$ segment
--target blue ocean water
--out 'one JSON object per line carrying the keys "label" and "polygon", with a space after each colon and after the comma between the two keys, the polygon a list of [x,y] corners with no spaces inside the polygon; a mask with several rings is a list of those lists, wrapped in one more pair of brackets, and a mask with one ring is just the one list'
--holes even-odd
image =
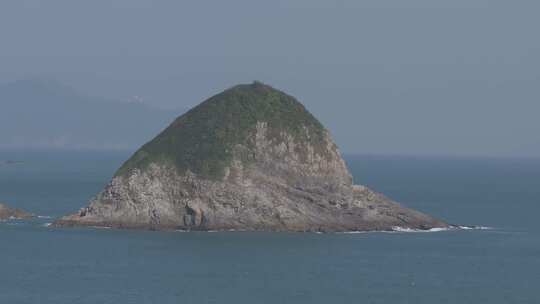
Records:
{"label": "blue ocean water", "polygon": [[130,154],[125,152],[0,151],[0,160],[22,160],[21,164],[0,165],[0,200],[43,216],[30,222],[12,221],[0,222],[0,303],[115,303],[442,303],[540,303],[540,294],[537,290],[540,279],[540,230],[537,218],[540,213],[540,160],[417,158],[400,157],[348,156],[347,161],[356,181],[369,186],[408,206],[422,210],[456,224],[488,226],[493,229],[420,233],[371,233],[349,234],[156,232],[97,229],[54,229],[45,226],[52,218],[78,210],[106,183],[115,170]]}

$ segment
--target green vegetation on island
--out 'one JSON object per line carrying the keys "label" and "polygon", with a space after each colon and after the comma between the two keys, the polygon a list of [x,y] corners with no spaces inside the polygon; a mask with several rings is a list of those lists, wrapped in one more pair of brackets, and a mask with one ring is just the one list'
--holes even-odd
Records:
{"label": "green vegetation on island", "polygon": [[[268,133],[271,138],[279,138],[284,130],[293,135],[298,142],[308,142],[324,151],[324,128],[320,122],[306,110],[304,106],[293,97],[262,83],[256,81],[251,84],[244,84],[235,86],[210,98],[178,118],[164,131],[137,151],[118,171],[116,175],[123,175],[135,168],[143,169],[151,163],[172,164],[181,172],[188,170],[204,178],[215,179],[223,176],[225,167],[231,163],[234,145],[240,144],[250,148],[253,143],[246,142],[247,132],[252,132],[258,121],[267,123]],[[249,161],[248,155],[243,161]]]}

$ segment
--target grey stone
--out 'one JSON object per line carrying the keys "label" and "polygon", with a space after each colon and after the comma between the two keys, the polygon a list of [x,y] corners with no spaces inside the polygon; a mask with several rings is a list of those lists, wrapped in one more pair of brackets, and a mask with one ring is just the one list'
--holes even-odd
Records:
{"label": "grey stone", "polygon": [[0,203],[0,220],[15,219],[28,219],[33,217],[33,215],[32,214],[27,212],[20,209],[12,208],[7,206],[7,205]]}
{"label": "grey stone", "polygon": [[[281,130],[280,136],[270,136],[268,121],[258,121],[251,131],[243,144],[237,144],[232,151],[233,159],[225,169],[225,175],[217,180],[202,177],[188,170],[180,172],[171,164],[155,162],[143,169],[135,168],[124,174],[115,176],[105,188],[82,211],[58,219],[53,226],[103,226],[107,227],[161,230],[206,230],[323,232],[392,230],[396,227],[415,229],[424,229],[450,227],[446,223],[423,213],[409,209],[364,186],[353,184],[353,180],[339,151],[328,131],[324,131],[325,146],[323,150],[309,141],[300,142],[286,130]],[[304,128],[306,138],[311,138],[308,128]],[[250,155],[250,162],[245,162],[245,155]]]}

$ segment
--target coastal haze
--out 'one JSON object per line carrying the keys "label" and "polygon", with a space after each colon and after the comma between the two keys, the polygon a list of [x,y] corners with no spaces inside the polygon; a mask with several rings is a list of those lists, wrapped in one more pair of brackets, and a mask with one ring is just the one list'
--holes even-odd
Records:
{"label": "coastal haze", "polygon": [[115,0],[1,0],[0,15],[0,303],[90,304],[99,303],[383,303],[540,303],[536,285],[540,278],[540,186],[540,51],[538,1],[466,0],[445,1],[433,0],[276,0],[185,1]]}
{"label": "coastal haze", "polygon": [[0,99],[2,106],[0,113],[0,148],[11,149],[25,148],[38,149],[76,149],[105,150],[132,149],[140,145],[164,128],[175,116],[175,112],[158,109],[138,102],[124,102],[86,95],[77,92],[71,88],[55,82],[36,79],[27,79],[0,85]]}
{"label": "coastal haze", "polygon": [[[16,118],[10,96],[0,100],[3,125],[0,146],[5,147],[120,148],[134,150],[177,116],[206,98],[235,84],[260,80],[295,95],[329,128],[341,150],[347,153],[519,157],[536,157],[540,154],[539,121],[536,117],[540,110],[539,93],[540,41],[536,40],[538,1],[520,1],[401,1],[233,1],[161,2],[117,0],[84,2],[23,0],[0,3],[0,34],[3,40],[0,55],[0,92],[14,82],[35,79],[62,84],[80,96],[93,96],[83,101],[93,106],[92,114],[80,120],[56,119],[73,116],[76,109],[64,104],[56,108],[54,99],[34,97],[45,108],[55,108],[53,115],[37,106],[24,106],[30,121]],[[118,111],[98,100],[138,103],[118,106]],[[65,101],[81,106],[75,97]],[[34,121],[40,128],[29,128]]]}

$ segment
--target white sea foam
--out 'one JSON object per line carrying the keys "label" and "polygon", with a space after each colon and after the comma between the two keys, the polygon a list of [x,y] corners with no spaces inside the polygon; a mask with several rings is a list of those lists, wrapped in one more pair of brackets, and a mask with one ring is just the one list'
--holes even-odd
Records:
{"label": "white sea foam", "polygon": [[39,215],[38,214],[37,218],[44,219],[51,219],[51,216]]}
{"label": "white sea foam", "polygon": [[[437,227],[429,229],[416,229],[405,227],[395,226],[390,230],[382,230],[360,231],[351,231],[335,232],[338,234],[354,234],[377,233],[402,233],[437,232],[459,230],[488,230],[494,228],[483,226],[459,226],[441,227]],[[228,230],[211,230],[203,231],[208,233],[225,232],[241,232],[245,230],[241,230],[230,229]],[[191,232],[191,230],[186,230],[178,229],[174,232]],[[319,234],[324,234],[324,232],[316,231],[312,233]],[[97,228],[105,228],[105,229],[110,227],[94,227]]]}
{"label": "white sea foam", "polygon": [[99,229],[111,229],[111,227],[103,226],[90,226],[90,228]]}
{"label": "white sea foam", "polygon": [[415,229],[403,227],[396,226],[392,228],[393,233],[394,232],[439,232],[443,231],[460,230],[487,230],[492,229],[491,227],[481,226],[451,226],[446,228],[442,227],[438,227],[425,230],[421,229]]}
{"label": "white sea foam", "polygon": [[47,227],[51,226],[52,223],[48,222],[49,223],[45,223],[41,226],[45,227]]}
{"label": "white sea foam", "polygon": [[446,231],[451,230],[451,228],[432,228],[428,230],[423,230],[429,232],[433,232]]}
{"label": "white sea foam", "polygon": [[382,230],[360,231],[350,231],[338,232],[336,233],[343,234],[359,234],[378,233],[402,233],[423,232],[434,232],[451,230],[451,228],[434,228],[426,230],[407,228],[408,227],[404,227],[394,226],[396,227],[392,227],[392,230]]}
{"label": "white sea foam", "polygon": [[492,227],[480,226],[458,226],[458,229],[465,230],[489,230],[493,229]]}
{"label": "white sea foam", "polygon": [[177,229],[173,231],[178,232],[186,233],[191,232],[204,232],[209,233],[226,232],[233,232],[238,231],[233,229],[227,230],[191,230]]}
{"label": "white sea foam", "polygon": [[428,229],[416,229],[396,226],[392,228],[393,233],[394,232],[434,232],[447,231],[453,229],[451,228],[445,228],[439,227]]}

